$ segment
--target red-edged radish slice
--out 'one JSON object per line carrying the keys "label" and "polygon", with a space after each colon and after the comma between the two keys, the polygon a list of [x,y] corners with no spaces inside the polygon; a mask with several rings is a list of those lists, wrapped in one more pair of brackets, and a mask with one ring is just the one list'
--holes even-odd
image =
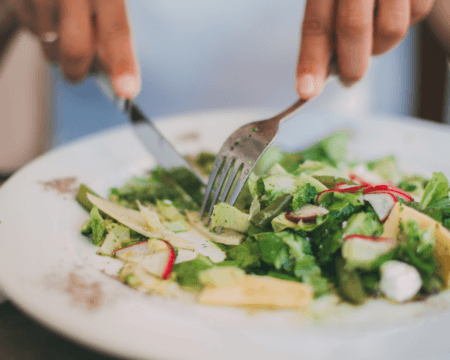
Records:
{"label": "red-edged radish slice", "polygon": [[341,192],[356,192],[361,189],[362,189],[367,186],[365,185],[351,185],[344,183],[340,183],[335,187],[337,188],[331,190],[338,190]]}
{"label": "red-edged radish slice", "polygon": [[286,219],[295,223],[298,223],[299,221],[308,222],[315,222],[318,216],[322,216],[327,214],[330,212],[326,208],[309,204],[306,204],[297,210],[290,212],[286,213],[285,216]]}
{"label": "red-edged radish slice", "polygon": [[363,199],[368,202],[369,202],[375,212],[378,216],[381,222],[385,222],[397,200],[396,196],[391,193],[387,192],[388,193],[371,193],[363,195]]}
{"label": "red-edged radish slice", "polygon": [[372,186],[372,184],[361,177],[355,174],[349,174],[349,179],[361,185],[368,186]]}
{"label": "red-edged radish slice", "polygon": [[369,187],[367,187],[363,190],[364,194],[375,193],[390,193],[400,198],[404,201],[406,201],[410,202],[414,201],[413,197],[406,192],[398,188],[391,185],[385,184],[381,184],[383,185],[377,185]]}
{"label": "red-edged radish slice", "polygon": [[124,261],[131,262],[129,261],[134,262],[142,257],[150,253],[150,250],[148,245],[148,241],[143,241],[114,251],[114,255],[118,258]]}
{"label": "red-edged radish slice", "polygon": [[344,242],[349,240],[356,239],[366,240],[376,242],[395,242],[394,238],[388,237],[368,236],[364,235],[354,234],[350,234],[343,238]]}
{"label": "red-edged radish slice", "polygon": [[365,188],[367,186],[361,185],[352,185],[348,187],[347,187],[331,189],[325,190],[321,192],[317,195],[317,202],[320,202],[321,197],[325,194],[328,193],[332,192],[349,193],[355,193],[360,190]]}
{"label": "red-edged radish slice", "polygon": [[173,247],[168,242],[164,241],[167,245],[166,250],[160,251],[146,255],[139,263],[145,270],[151,274],[159,277],[163,279],[167,279],[171,273],[176,257],[175,251]]}
{"label": "red-edged radish slice", "polygon": [[163,240],[157,239],[151,239],[148,241],[148,245],[149,253],[153,253],[161,251],[165,251],[167,248],[167,242]]}
{"label": "red-edged radish slice", "polygon": [[344,238],[344,243],[341,249],[342,256],[346,261],[346,265],[351,267],[369,271],[371,270],[376,260],[381,256],[389,252],[397,246],[397,242],[394,238],[376,237],[357,235],[349,235]]}
{"label": "red-edged radish slice", "polygon": [[353,185],[349,185],[345,182],[340,182],[336,184],[335,189],[338,189],[350,186],[355,186]]}

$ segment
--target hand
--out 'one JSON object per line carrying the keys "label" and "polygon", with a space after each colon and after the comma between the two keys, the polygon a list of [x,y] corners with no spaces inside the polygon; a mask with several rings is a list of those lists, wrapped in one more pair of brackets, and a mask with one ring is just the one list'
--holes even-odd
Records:
{"label": "hand", "polygon": [[127,98],[133,98],[138,94],[140,87],[140,80],[139,69],[133,46],[131,32],[125,0],[7,0],[20,25],[32,31],[41,41],[43,51],[49,61],[59,63],[66,78],[72,81],[80,81],[88,74],[95,58],[99,61],[103,69],[110,75],[112,83],[117,95]]}
{"label": "hand", "polygon": [[391,49],[401,41],[407,34],[409,27],[423,20],[431,10],[435,0],[307,0],[304,19],[302,27],[301,45],[297,71],[297,92],[302,99],[309,99],[318,95],[323,87],[332,53],[336,53],[341,81],[345,84],[351,84],[361,79],[368,68],[370,56],[382,54]]}

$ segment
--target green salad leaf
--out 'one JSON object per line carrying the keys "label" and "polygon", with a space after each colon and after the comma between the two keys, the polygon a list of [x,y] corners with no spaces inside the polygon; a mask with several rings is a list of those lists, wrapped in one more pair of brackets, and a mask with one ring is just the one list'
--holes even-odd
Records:
{"label": "green salad leaf", "polygon": [[436,204],[443,199],[448,199],[449,195],[448,196],[449,190],[449,183],[445,175],[441,172],[435,172],[432,177],[425,187],[424,193],[420,202],[421,208],[424,209],[428,207],[431,207]]}
{"label": "green salad leaf", "polygon": [[90,212],[90,221],[92,236],[92,240],[95,246],[101,246],[105,238],[106,234],[106,225],[104,220],[100,214],[98,209],[97,206],[93,206]]}
{"label": "green salad leaf", "polygon": [[176,274],[176,281],[183,287],[191,291],[195,292],[200,290],[203,286],[199,279],[199,276],[202,271],[210,268],[214,266],[214,263],[207,257],[197,253],[197,257],[193,260],[186,262],[179,263],[174,265],[173,270]]}

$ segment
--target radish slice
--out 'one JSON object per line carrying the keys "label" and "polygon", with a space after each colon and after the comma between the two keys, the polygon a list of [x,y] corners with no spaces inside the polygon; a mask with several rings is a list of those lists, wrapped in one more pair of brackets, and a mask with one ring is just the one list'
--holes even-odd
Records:
{"label": "radish slice", "polygon": [[350,193],[355,193],[360,190],[366,188],[366,186],[362,185],[356,185],[358,186],[352,185],[351,185],[348,187],[343,187],[343,185],[341,185],[341,188],[338,188],[325,190],[321,192],[317,195],[317,202],[320,202],[322,196],[327,193],[331,192]]}
{"label": "radish slice", "polygon": [[353,185],[349,185],[345,182],[340,182],[336,184],[335,189],[346,188],[344,187],[355,186]]}
{"label": "radish slice", "polygon": [[396,196],[389,192],[387,193],[371,193],[363,195],[363,199],[368,202],[369,202],[375,212],[378,216],[381,222],[385,222],[397,200]]}
{"label": "radish slice", "polygon": [[315,222],[318,216],[322,216],[328,214],[329,212],[325,207],[318,206],[307,204],[295,211],[289,212],[285,214],[285,218],[290,221],[297,223],[300,221],[307,222]]}
{"label": "radish slice", "polygon": [[368,186],[372,186],[372,184],[361,177],[355,174],[349,174],[349,179],[361,185]]}
{"label": "radish slice", "polygon": [[376,242],[396,242],[392,239],[394,238],[386,237],[368,236],[364,235],[354,234],[350,234],[343,238],[344,242],[350,240],[356,239],[365,240]]}
{"label": "radish slice", "polygon": [[151,239],[148,241],[148,245],[149,253],[153,253],[161,251],[165,251],[167,248],[167,242],[163,240],[155,239]]}
{"label": "radish slice", "polygon": [[150,250],[148,245],[148,241],[143,241],[114,251],[114,255],[118,258],[124,261],[129,262],[135,262],[140,259],[144,256],[150,253]]}
{"label": "radish slice", "polygon": [[398,188],[391,185],[384,184],[382,185],[377,185],[369,187],[367,187],[363,190],[364,194],[377,193],[390,193],[398,197],[404,201],[408,201],[409,202],[414,201],[413,197],[406,192]]}
{"label": "radish slice", "polygon": [[152,253],[147,255],[140,261],[140,265],[148,272],[153,275],[157,276],[163,279],[167,279],[171,273],[176,256],[174,249],[168,242],[164,241],[167,245],[165,250]]}

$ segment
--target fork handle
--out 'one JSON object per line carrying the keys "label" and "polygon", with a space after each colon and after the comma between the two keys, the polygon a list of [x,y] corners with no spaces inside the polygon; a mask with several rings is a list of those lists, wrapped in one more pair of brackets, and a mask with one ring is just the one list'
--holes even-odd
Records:
{"label": "fork handle", "polygon": [[[274,126],[274,123],[278,123],[297,111],[299,109],[309,100],[307,99],[298,99],[295,103],[285,110],[279,114],[274,116],[270,120],[272,126]],[[339,74],[337,58],[337,54],[335,52],[331,58],[328,66],[328,70],[327,81],[331,77]]]}
{"label": "fork handle", "polygon": [[287,117],[294,113],[302,107],[308,100],[306,99],[298,99],[295,103],[285,110],[277,115],[276,115],[270,119],[272,123],[281,121]]}

